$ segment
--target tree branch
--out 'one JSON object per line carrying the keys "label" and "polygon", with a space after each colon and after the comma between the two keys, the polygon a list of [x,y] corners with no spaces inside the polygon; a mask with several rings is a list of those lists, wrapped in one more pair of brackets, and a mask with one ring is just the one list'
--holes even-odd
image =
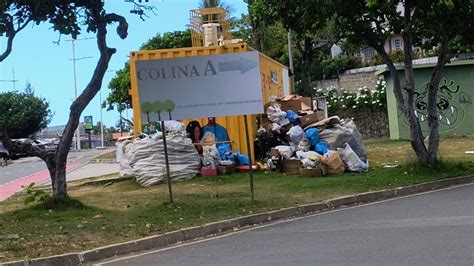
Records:
{"label": "tree branch", "polygon": [[0,53],[0,62],[4,61],[7,57],[11,54],[13,45],[13,41],[16,36],[16,34],[22,30],[28,25],[31,20],[29,17],[22,25],[21,25],[16,29],[14,29],[13,22],[13,17],[10,15],[8,15],[10,19],[11,20],[7,23],[6,23],[8,30],[6,31],[7,39],[7,44],[5,50],[1,55]]}

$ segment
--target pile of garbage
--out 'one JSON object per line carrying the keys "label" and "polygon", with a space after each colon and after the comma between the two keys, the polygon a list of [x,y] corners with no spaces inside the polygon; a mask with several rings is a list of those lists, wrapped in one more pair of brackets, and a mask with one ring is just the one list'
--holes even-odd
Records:
{"label": "pile of garbage", "polygon": [[[135,177],[137,182],[143,186],[151,186],[166,181],[167,177],[164,147],[162,137],[162,132],[159,131],[152,135],[147,135],[143,134],[135,139],[130,138],[122,141],[117,144],[117,160],[120,166],[120,177],[130,176]],[[165,124],[166,132],[166,137],[171,180],[185,180],[193,178],[200,172],[201,164],[201,159],[192,142],[186,135],[184,125],[177,121],[169,121]]]}
{"label": "pile of garbage", "polygon": [[308,176],[321,176],[332,173],[337,174],[347,171],[362,172],[368,170],[367,156],[361,135],[354,122],[350,119],[341,119],[337,116],[326,118],[322,110],[312,110],[301,96],[292,95],[287,97],[278,99],[266,106],[266,116],[263,120],[260,128],[257,133],[256,147],[257,151],[257,159],[264,162],[267,170],[283,172]]}

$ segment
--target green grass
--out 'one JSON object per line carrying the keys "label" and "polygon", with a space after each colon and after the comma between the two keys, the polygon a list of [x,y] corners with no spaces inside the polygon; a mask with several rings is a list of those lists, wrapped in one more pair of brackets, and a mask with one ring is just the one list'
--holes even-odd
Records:
{"label": "green grass", "polygon": [[[444,139],[441,151],[444,159],[438,167],[426,169],[406,159],[411,155],[408,142],[394,142],[379,140],[366,142],[370,163],[370,171],[366,173],[349,173],[318,178],[291,176],[280,174],[257,172],[255,176],[255,188],[256,204],[250,203],[248,174],[241,174],[213,177],[200,177],[184,182],[178,182],[173,185],[175,204],[168,204],[167,185],[162,185],[145,188],[139,186],[132,180],[116,182],[108,186],[102,184],[82,186],[70,190],[71,199],[61,203],[60,208],[49,205],[39,205],[23,206],[24,195],[16,196],[0,204],[0,237],[18,233],[19,238],[11,240],[0,240],[0,262],[23,258],[30,258],[83,250],[187,227],[224,219],[308,203],[317,202],[345,195],[413,184],[445,178],[470,174],[474,173],[474,155],[464,155],[464,148],[473,146],[474,142],[473,138],[463,139]],[[395,163],[402,164],[397,168],[383,168],[383,163]]]}

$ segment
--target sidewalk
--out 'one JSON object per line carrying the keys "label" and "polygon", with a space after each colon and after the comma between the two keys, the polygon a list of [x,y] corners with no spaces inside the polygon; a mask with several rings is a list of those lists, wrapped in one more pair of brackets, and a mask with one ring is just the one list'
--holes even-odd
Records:
{"label": "sidewalk", "polygon": [[[119,172],[119,163],[87,163],[67,173],[67,181],[71,181],[83,179],[93,177],[112,174]],[[46,185],[51,184],[51,180],[48,180],[41,184]]]}

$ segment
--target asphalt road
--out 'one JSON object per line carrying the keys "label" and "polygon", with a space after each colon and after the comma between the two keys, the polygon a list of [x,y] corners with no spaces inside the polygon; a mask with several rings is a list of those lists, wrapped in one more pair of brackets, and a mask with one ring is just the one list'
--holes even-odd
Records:
{"label": "asphalt road", "polygon": [[[42,171],[47,170],[46,164],[40,159],[35,157],[27,157],[26,158],[22,158],[13,161],[9,161],[10,164],[4,168],[0,167],[0,185],[5,184],[23,177]],[[90,158],[100,154],[104,152],[103,150],[93,150],[89,151],[85,150],[78,152],[70,152],[68,159],[68,163],[77,163],[81,164],[87,162]]]}
{"label": "asphalt road", "polygon": [[126,257],[105,263],[107,265],[474,265],[474,184],[425,194],[402,198],[310,216],[289,221],[260,227],[245,231],[165,249],[131,257]]}

